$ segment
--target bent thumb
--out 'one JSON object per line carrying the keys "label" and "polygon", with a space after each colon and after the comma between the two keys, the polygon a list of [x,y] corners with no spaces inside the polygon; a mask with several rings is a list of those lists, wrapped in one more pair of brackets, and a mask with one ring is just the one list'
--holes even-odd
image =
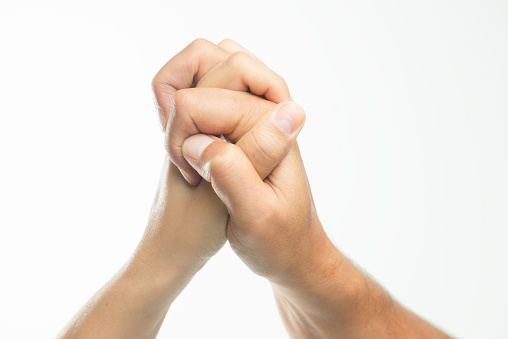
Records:
{"label": "bent thumb", "polygon": [[186,139],[183,145],[183,154],[185,158],[194,169],[206,180],[211,182],[212,186],[219,197],[230,211],[249,203],[249,197],[265,189],[263,182],[255,169],[240,147],[222,140],[216,137],[203,134],[196,134]]}

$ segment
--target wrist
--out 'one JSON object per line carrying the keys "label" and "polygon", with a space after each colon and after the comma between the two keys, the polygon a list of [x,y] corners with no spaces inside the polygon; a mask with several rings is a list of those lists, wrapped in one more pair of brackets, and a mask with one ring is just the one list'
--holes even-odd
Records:
{"label": "wrist", "polygon": [[194,276],[194,275],[178,265],[165,262],[163,267],[161,262],[152,258],[138,246],[136,250],[124,266],[124,276],[130,280],[134,280],[145,290],[149,300],[153,300],[155,308],[168,308]]}
{"label": "wrist", "polygon": [[159,242],[160,238],[155,234],[146,231],[143,237],[133,254],[128,261],[127,267],[135,274],[143,275],[148,283],[168,305],[172,303],[194,276],[203,266],[207,261],[191,257],[182,253],[178,253],[178,247]]}
{"label": "wrist", "polygon": [[274,293],[279,309],[286,324],[292,324],[287,328],[290,332],[297,327],[298,334],[308,334],[304,337],[336,337],[332,334],[342,333],[347,337],[346,333],[353,332],[360,328],[376,327],[387,319],[394,318],[403,310],[390,296],[386,291],[339,251],[323,231],[312,246],[313,254],[308,256],[308,261],[302,264],[302,269],[292,279],[281,282],[271,282]]}
{"label": "wrist", "polygon": [[184,253],[181,248],[181,244],[178,244],[178,236],[173,223],[167,221],[167,215],[166,206],[158,206],[155,203],[151,210],[148,223],[142,238],[126,265],[129,271],[134,275],[143,276],[150,288],[158,294],[161,301],[169,306],[206,262]]}
{"label": "wrist", "polygon": [[334,330],[326,328],[335,326],[341,322],[353,322],[363,298],[369,291],[366,276],[336,248],[326,234],[318,221],[319,225],[315,226],[316,232],[305,261],[300,264],[301,270],[295,270],[291,278],[280,281],[270,281],[280,310],[283,315],[298,318],[288,321],[300,324],[309,331],[309,337],[327,337],[323,334]]}
{"label": "wrist", "polygon": [[309,338],[333,338],[372,337],[418,337],[451,338],[396,302],[382,287],[339,252],[335,250],[322,265],[317,265],[315,272],[298,284],[288,285],[271,283],[280,312],[288,330],[294,337]]}
{"label": "wrist", "polygon": [[325,232],[317,216],[304,239],[305,243],[299,246],[300,255],[291,263],[290,267],[284,273],[269,279],[272,284],[277,290],[290,292],[294,294],[318,294],[322,289],[325,282],[335,282],[344,275],[343,266],[348,261],[334,245]]}
{"label": "wrist", "polygon": [[171,272],[185,279],[190,278],[196,274],[210,258],[220,250],[226,242],[225,227],[228,217],[227,210],[209,183],[204,181],[196,186],[190,186],[183,178],[177,167],[166,156],[159,183],[151,209],[145,231],[135,253],[142,261],[162,272]]}

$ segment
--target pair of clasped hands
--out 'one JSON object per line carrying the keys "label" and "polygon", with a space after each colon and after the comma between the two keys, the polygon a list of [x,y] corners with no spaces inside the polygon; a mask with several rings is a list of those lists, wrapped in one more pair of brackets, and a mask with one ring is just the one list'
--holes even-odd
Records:
{"label": "pair of clasped hands", "polygon": [[301,107],[292,101],[285,81],[262,62],[235,42],[227,39],[216,45],[204,40],[196,40],[172,59],[158,72],[152,83],[156,103],[165,137],[165,144],[169,158],[163,173],[152,216],[160,221],[151,229],[147,240],[156,242],[166,255],[177,259],[184,269],[194,273],[228,241],[233,249],[254,272],[273,281],[282,282],[293,279],[293,275],[302,270],[301,264],[325,249],[325,237],[318,221],[296,140],[305,120],[305,114]]}
{"label": "pair of clasped hands", "polygon": [[204,39],[197,39],[172,58],[155,76],[152,83],[156,105],[165,135],[166,158],[144,235],[132,256],[113,278],[92,297],[59,334],[59,338],[155,338],[171,304],[196,273],[228,241],[234,251],[253,272],[268,279],[271,283],[281,316],[290,335],[295,338],[417,338],[426,337],[439,338],[447,336],[399,304],[378,284],[340,253],[327,236],[318,218],[296,139],[304,124],[305,114],[301,107],[292,101],[285,81],[256,57],[232,40],[225,40],[216,45]]}

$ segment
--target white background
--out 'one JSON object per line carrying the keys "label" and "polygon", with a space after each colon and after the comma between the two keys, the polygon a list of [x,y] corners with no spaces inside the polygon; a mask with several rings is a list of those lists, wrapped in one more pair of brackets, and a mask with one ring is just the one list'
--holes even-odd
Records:
{"label": "white background", "polygon": [[[287,80],[293,97],[307,110],[307,123],[299,139],[320,218],[337,246],[378,280],[404,305],[459,338],[508,338],[507,248],[508,234],[508,2],[502,0],[358,1],[123,1],[0,1],[0,338],[52,338],[86,300],[112,276],[133,251],[143,231],[165,153],[149,86],[154,73],[170,58],[198,36],[216,43],[227,36],[244,45]],[[287,338],[273,301],[269,284],[246,269],[227,246],[200,272],[173,305],[160,332],[160,338]]]}

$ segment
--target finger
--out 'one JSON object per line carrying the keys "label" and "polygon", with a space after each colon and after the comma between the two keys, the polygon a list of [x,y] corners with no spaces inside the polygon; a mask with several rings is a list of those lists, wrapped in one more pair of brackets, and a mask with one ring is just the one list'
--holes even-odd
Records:
{"label": "finger", "polygon": [[219,135],[223,134],[229,140],[236,142],[251,129],[259,118],[271,110],[275,104],[245,92],[239,92],[214,88],[191,88],[177,91],[173,97],[165,143],[166,148],[172,161],[180,170],[188,182],[192,185],[199,183],[200,177],[184,158],[182,152],[182,145],[189,136],[200,133]]}
{"label": "finger", "polygon": [[244,52],[248,54],[252,57],[262,61],[258,58],[252,53],[236,42],[234,40],[230,39],[225,39],[223,40],[216,45],[220,47],[225,50],[229,52],[227,53],[233,54],[237,52]]}
{"label": "finger", "polygon": [[166,125],[170,110],[172,98],[175,92],[180,89],[192,87],[195,84],[211,69],[228,57],[230,53],[223,49],[204,39],[196,39],[179,53],[166,63],[155,76],[152,81],[152,88],[154,96],[154,102],[159,114],[160,121],[162,129],[165,130]]}
{"label": "finger", "polygon": [[222,194],[221,198],[225,203],[229,201],[231,210],[235,208],[234,204],[238,205],[244,203],[247,191],[252,194],[254,190],[267,190],[259,184],[284,158],[295,142],[297,134],[302,128],[305,118],[305,114],[302,108],[294,102],[287,102],[276,106],[272,111],[259,121],[251,131],[241,138],[239,143],[235,145],[223,141],[215,137],[211,137],[204,134],[195,134],[186,139],[182,148],[183,155],[190,165],[206,180],[211,182],[217,192]]}
{"label": "finger", "polygon": [[239,91],[248,91],[259,96],[263,96],[268,100],[277,103],[285,101],[290,101],[291,99],[288,87],[285,81],[279,75],[269,68],[258,59],[246,52],[240,51],[232,54],[221,63],[216,66],[203,76],[196,87],[208,87],[221,88]]}
{"label": "finger", "polygon": [[[287,154],[271,172],[268,176],[265,181],[269,186],[278,188],[280,191],[291,187],[291,192],[296,196],[303,196],[307,195],[312,196],[305,169],[301,155],[299,150],[298,143],[294,142],[291,146]],[[306,180],[295,180],[295,178],[306,178]]]}
{"label": "finger", "polygon": [[184,145],[184,155],[187,160],[205,180],[210,181],[216,193],[230,211],[241,210],[243,211],[252,210],[252,199],[248,199],[249,196],[264,197],[273,193],[258,175],[251,163],[241,149],[237,146],[214,137],[203,134],[198,134],[192,136],[187,139]]}
{"label": "finger", "polygon": [[[282,160],[273,170],[264,181],[267,187],[269,187],[275,194],[273,201],[274,206],[278,206],[290,204],[290,209],[297,211],[303,211],[309,208],[313,208],[314,204],[310,206],[306,203],[307,199],[301,199],[301,197],[308,197],[312,200],[312,194],[301,155],[298,147],[298,143],[294,142],[286,156]],[[267,213],[271,210],[268,208]]]}
{"label": "finger", "polygon": [[298,134],[301,130],[305,121],[305,112],[299,105],[293,102],[284,102],[276,106],[267,114],[260,118],[253,128],[246,133],[235,145],[240,147],[252,164],[261,179],[265,179],[282,160],[286,155],[291,147],[295,142]]}

